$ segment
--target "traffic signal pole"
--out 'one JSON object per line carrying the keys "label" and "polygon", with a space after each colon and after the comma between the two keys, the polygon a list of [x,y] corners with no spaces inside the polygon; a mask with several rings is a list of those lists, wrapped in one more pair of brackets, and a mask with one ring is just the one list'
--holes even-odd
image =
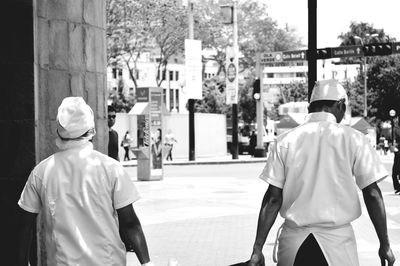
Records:
{"label": "traffic signal pole", "polygon": [[311,94],[314,86],[317,79],[317,0],[308,0],[308,52],[307,56],[308,64],[308,100],[310,100]]}
{"label": "traffic signal pole", "polygon": [[[239,148],[238,141],[238,107],[237,103],[233,103],[232,106],[232,145],[231,147],[232,159],[238,159],[238,153],[239,155],[238,146]],[[235,52],[236,56],[238,56],[238,50],[239,52],[238,43],[238,33],[237,12],[237,5],[236,1],[234,1],[233,6],[233,38],[233,48]],[[236,68],[238,68],[238,65],[236,65]],[[235,78],[238,79],[238,77]],[[236,90],[238,89],[237,87]]]}
{"label": "traffic signal pole", "polygon": [[[193,99],[188,99],[189,122],[189,161],[194,161],[195,159],[195,133],[194,108],[195,100]],[[189,39],[194,39],[194,30],[193,9],[193,3],[190,1],[188,1],[188,21],[189,35]]]}

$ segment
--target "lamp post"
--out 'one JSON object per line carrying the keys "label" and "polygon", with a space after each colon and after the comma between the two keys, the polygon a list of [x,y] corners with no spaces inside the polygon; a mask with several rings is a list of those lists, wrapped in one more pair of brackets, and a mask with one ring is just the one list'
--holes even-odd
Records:
{"label": "lamp post", "polygon": [[[367,99],[367,93],[368,95],[367,86],[367,66],[368,68],[367,61],[367,57],[363,57],[363,63],[364,81],[364,106],[363,115],[366,119],[367,115],[367,104],[368,106]],[[369,39],[376,37],[378,37],[378,34],[368,34],[368,32],[365,36],[366,38],[366,40],[365,44],[367,44]],[[364,42],[362,38],[358,36],[353,36],[354,38],[359,40],[361,42],[362,46],[364,46]]]}
{"label": "lamp post", "polygon": [[[233,32],[232,36],[233,46],[234,55],[235,59],[233,63],[235,70],[235,74],[235,78],[238,79],[237,75],[238,63],[238,50],[239,52],[238,43],[238,32],[237,9],[237,2],[233,0],[233,4],[220,6],[222,14],[223,22],[225,24],[231,24],[233,28]],[[237,102],[232,104],[232,143],[231,147],[232,159],[238,159],[238,117],[238,107]],[[236,88],[235,89],[237,94],[238,86],[237,79],[235,83]],[[229,78],[229,74],[227,68],[227,78]]]}
{"label": "lamp post", "polygon": [[391,136],[393,148],[395,148],[394,130],[394,119],[396,115],[396,111],[393,109],[392,108],[389,112],[389,114],[391,122]]}

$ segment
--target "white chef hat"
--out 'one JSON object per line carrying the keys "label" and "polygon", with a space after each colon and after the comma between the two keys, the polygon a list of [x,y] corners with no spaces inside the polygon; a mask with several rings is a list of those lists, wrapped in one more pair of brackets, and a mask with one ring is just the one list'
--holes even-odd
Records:
{"label": "white chef hat", "polygon": [[344,100],[346,105],[347,103],[348,105],[348,97],[346,92],[344,88],[338,81],[333,79],[328,79],[330,80],[325,80],[317,81],[313,89],[310,99],[310,103],[321,100],[331,100],[335,101]]}
{"label": "white chef hat", "polygon": [[94,129],[95,126],[94,121],[94,115],[92,109],[86,103],[82,97],[66,97],[62,102],[58,109],[57,120],[57,132],[60,138],[68,140],[69,139],[75,139],[80,137],[90,130]]}

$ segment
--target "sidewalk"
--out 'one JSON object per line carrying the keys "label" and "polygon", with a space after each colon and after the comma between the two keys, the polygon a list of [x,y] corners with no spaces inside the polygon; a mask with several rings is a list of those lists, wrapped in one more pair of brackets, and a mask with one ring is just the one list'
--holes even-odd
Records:
{"label": "sidewalk", "polygon": [[[180,266],[225,266],[249,259],[255,235],[260,204],[267,187],[266,183],[257,178],[265,164],[257,162],[266,158],[252,158],[248,156],[241,157],[237,160],[232,160],[230,156],[200,159],[196,160],[196,164],[210,164],[208,165],[195,165],[191,162],[177,159],[174,163],[182,167],[166,166],[166,175],[163,181],[147,182],[134,182],[143,198],[133,205],[143,225],[152,259],[157,266],[166,266],[171,258],[177,259]],[[379,243],[360,194],[363,211],[362,216],[353,223],[358,245],[360,266],[373,266],[380,265],[378,254]],[[393,194],[391,178],[387,177],[380,185],[386,206],[388,230],[393,251],[398,260],[400,257],[400,197]],[[272,253],[276,232],[282,222],[282,218],[278,217],[269,234],[264,250],[267,265],[275,265],[272,261]],[[393,153],[381,158],[390,173],[393,160]],[[127,266],[140,266],[134,253],[129,253]],[[216,163],[230,164],[228,168],[220,167]],[[130,173],[137,172],[135,168],[126,167]],[[222,174],[228,170],[228,174]]]}

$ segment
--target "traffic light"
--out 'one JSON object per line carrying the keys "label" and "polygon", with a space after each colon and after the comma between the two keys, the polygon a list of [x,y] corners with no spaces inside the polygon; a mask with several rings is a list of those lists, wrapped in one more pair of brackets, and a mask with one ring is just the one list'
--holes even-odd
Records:
{"label": "traffic light", "polygon": [[317,56],[316,54],[317,59],[327,59],[332,57],[331,54],[331,48],[324,48],[322,49],[317,49]]}
{"label": "traffic light", "polygon": [[261,99],[260,98],[260,79],[256,79],[253,84],[253,98],[257,100]]}
{"label": "traffic light", "polygon": [[381,56],[388,55],[392,54],[392,44],[390,43],[378,43],[374,44],[370,44],[364,45],[364,55],[367,56]]}

